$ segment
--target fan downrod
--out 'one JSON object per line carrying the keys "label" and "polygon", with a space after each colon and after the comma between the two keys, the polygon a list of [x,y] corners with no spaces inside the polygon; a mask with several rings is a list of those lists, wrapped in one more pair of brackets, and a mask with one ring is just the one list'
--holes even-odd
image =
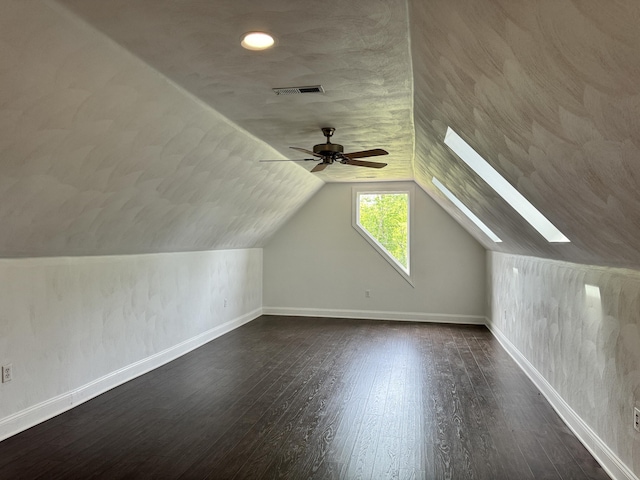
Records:
{"label": "fan downrod", "polygon": [[331,143],[330,140],[330,139],[335,131],[335,128],[331,127],[325,127],[321,128],[322,131],[324,136],[327,138],[327,143]]}
{"label": "fan downrod", "polygon": [[335,128],[331,127],[322,127],[322,131],[327,140],[326,144],[318,144],[313,147],[313,151],[314,153],[322,156],[325,163],[333,163],[333,162],[339,154],[343,153],[343,146],[338,144],[334,144],[329,141],[335,130]]}

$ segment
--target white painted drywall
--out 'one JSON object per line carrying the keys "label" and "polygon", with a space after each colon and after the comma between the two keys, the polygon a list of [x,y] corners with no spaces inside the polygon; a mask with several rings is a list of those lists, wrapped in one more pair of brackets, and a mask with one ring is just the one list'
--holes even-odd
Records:
{"label": "white painted drywall", "polygon": [[[0,439],[23,425],[20,415],[89,384],[197,337],[202,338],[209,332],[221,331],[238,319],[252,320],[262,312],[262,249],[246,249],[203,252],[100,257],[73,257],[0,260],[0,364],[13,363],[13,382],[0,385]],[[36,411],[25,422],[43,420]],[[41,410],[52,414],[49,407]],[[4,419],[17,419],[9,424]]]}
{"label": "white painted drywall", "polygon": [[[273,236],[264,249],[264,313],[327,315],[400,319],[484,322],[485,270],[485,249],[413,182],[397,182],[393,186],[415,188],[411,236],[412,287],[352,226],[352,184],[327,184]],[[371,298],[365,298],[365,290],[370,290]],[[374,184],[381,187],[389,184]]]}
{"label": "white painted drywall", "polygon": [[499,338],[524,358],[525,369],[535,369],[543,379],[541,383],[544,389],[546,382],[562,398],[555,405],[560,412],[573,410],[580,420],[572,427],[581,431],[584,443],[596,453],[615,478],[636,478],[619,464],[618,459],[637,475],[640,471],[640,434],[633,429],[633,406],[640,406],[640,271],[575,264],[544,259],[488,252],[490,325]]}
{"label": "white painted drywall", "polygon": [[216,250],[261,247],[273,232],[321,187],[323,182],[292,162],[259,163],[259,159],[285,158],[197,98],[171,82],[148,65],[55,2],[38,0],[3,0],[0,5],[0,153],[0,256],[10,258],[129,254]]}

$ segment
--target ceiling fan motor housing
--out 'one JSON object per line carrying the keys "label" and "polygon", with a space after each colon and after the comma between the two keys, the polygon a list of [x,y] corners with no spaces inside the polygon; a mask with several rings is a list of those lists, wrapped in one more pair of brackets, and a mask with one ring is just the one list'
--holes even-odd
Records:
{"label": "ceiling fan motor housing", "polygon": [[338,154],[343,153],[343,146],[338,144],[328,143],[323,144],[318,144],[313,147],[313,152],[320,155],[325,156],[334,156]]}

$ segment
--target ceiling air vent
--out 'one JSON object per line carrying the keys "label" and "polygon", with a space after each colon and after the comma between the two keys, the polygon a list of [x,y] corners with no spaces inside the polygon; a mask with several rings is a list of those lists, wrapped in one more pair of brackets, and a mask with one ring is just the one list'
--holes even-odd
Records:
{"label": "ceiling air vent", "polygon": [[320,85],[313,86],[290,87],[280,88],[274,88],[272,89],[276,95],[290,95],[299,94],[320,93],[324,93],[324,88]]}

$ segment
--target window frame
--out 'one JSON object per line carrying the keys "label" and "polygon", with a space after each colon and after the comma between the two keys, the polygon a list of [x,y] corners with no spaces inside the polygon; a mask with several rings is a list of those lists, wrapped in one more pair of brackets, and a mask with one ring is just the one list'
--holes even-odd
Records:
{"label": "window frame", "polygon": [[[409,284],[414,287],[411,275],[411,261],[412,257],[411,252],[411,244],[413,216],[414,186],[412,185],[402,184],[404,185],[382,185],[354,186],[352,189],[352,226]],[[407,194],[407,266],[406,268],[396,260],[386,248],[379,242],[359,223],[360,203],[360,196],[364,194]]]}

